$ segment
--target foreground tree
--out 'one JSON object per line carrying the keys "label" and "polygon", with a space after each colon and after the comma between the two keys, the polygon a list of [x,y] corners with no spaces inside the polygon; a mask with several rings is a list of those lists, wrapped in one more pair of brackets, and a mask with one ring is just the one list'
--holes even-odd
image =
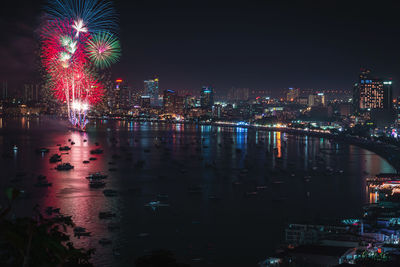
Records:
{"label": "foreground tree", "polygon": [[74,225],[70,216],[59,215],[55,217],[47,218],[43,217],[36,207],[34,210],[34,216],[31,218],[27,217],[23,218],[12,219],[10,215],[12,208],[12,203],[19,194],[18,190],[10,188],[5,192],[11,203],[5,208],[0,208],[0,266],[38,266],[42,267],[49,266],[93,266],[89,261],[94,251],[93,249],[88,250],[75,248],[70,240],[70,236],[66,234],[67,228],[72,228]]}

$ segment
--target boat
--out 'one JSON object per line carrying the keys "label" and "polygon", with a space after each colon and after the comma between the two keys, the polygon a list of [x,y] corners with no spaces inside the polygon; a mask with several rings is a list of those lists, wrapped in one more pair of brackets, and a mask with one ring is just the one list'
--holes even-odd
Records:
{"label": "boat", "polygon": [[114,217],[116,217],[116,214],[109,211],[102,211],[104,212],[99,212],[99,215],[98,215],[100,219],[108,219]]}
{"label": "boat", "polygon": [[70,170],[74,168],[74,166],[73,166],[69,163],[63,163],[56,166],[58,167],[54,168],[60,171],[63,171]]}
{"label": "boat", "polygon": [[117,168],[109,168],[109,171],[117,171]]}
{"label": "boat", "polygon": [[83,164],[87,164],[91,162],[89,160],[85,160],[84,159]]}
{"label": "boat", "polygon": [[78,237],[78,239],[82,236],[91,236],[91,232],[87,232],[85,228],[83,227],[75,227],[73,231],[74,231],[74,236],[77,237]]}
{"label": "boat", "polygon": [[71,148],[67,146],[63,146],[58,148],[60,149],[58,150],[63,151],[69,151]]}
{"label": "boat", "polygon": [[246,192],[245,195],[247,197],[255,197],[259,194],[258,193],[257,191],[252,191],[254,192]]}
{"label": "boat", "polygon": [[90,157],[89,160],[91,161],[96,160],[98,159],[94,157]]}
{"label": "boat", "polygon": [[61,155],[57,154],[53,154],[50,158],[49,161],[51,163],[55,163],[61,161]]}
{"label": "boat", "polygon": [[109,176],[107,175],[102,174],[99,172],[94,173],[88,174],[90,175],[85,178],[95,180],[105,179]]}
{"label": "boat", "polygon": [[162,203],[159,201],[150,201],[149,203],[145,204],[145,207],[149,207],[153,209],[154,211],[156,208],[163,207],[169,207],[169,204]]}
{"label": "boat", "polygon": [[90,153],[91,154],[102,154],[103,152],[103,150],[101,149],[93,149],[95,150],[91,150]]}
{"label": "boat", "polygon": [[52,183],[51,183],[46,180],[42,180],[38,181],[35,185],[37,187],[47,187],[52,186]]}
{"label": "boat", "polygon": [[108,197],[113,197],[118,195],[118,192],[115,190],[109,189],[105,189],[104,191],[103,189],[103,194]]}
{"label": "boat", "polygon": [[137,237],[142,238],[148,237],[151,235],[148,233],[139,233],[137,236]]}
{"label": "boat", "polygon": [[[49,149],[44,147],[43,147],[36,149],[36,152],[39,153],[48,153],[49,151]],[[14,147],[16,147],[15,145]]]}
{"label": "boat", "polygon": [[105,187],[106,183],[102,181],[96,180],[90,180],[89,185],[89,187],[94,188],[100,188]]}
{"label": "boat", "polygon": [[76,143],[72,141],[71,144],[72,145],[74,145]]}

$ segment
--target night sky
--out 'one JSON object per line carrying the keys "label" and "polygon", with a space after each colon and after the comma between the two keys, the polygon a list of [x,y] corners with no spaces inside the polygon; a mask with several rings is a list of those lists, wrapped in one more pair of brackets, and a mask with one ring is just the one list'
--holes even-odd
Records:
{"label": "night sky", "polygon": [[[120,38],[123,51],[121,61],[112,67],[113,76],[125,79],[136,88],[142,88],[144,79],[159,75],[161,89],[186,89],[198,91],[204,83],[213,85],[219,93],[233,87],[244,87],[277,91],[290,87],[325,89],[350,89],[357,78],[359,70],[363,66],[371,68],[377,76],[392,77],[396,84],[400,79],[400,4],[394,4],[390,1],[298,1],[290,4],[286,1],[244,1],[240,3],[220,1],[121,1],[114,1],[120,17]],[[44,1],[8,1],[1,9],[0,24],[2,32],[0,46],[0,80],[8,80],[10,87],[15,88],[38,78],[38,66],[36,54],[38,50],[37,30]]]}

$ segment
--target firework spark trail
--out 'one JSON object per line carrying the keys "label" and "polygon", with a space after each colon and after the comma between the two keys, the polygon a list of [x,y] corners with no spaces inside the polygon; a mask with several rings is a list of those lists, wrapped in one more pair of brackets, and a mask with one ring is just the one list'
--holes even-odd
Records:
{"label": "firework spark trail", "polygon": [[61,101],[67,103],[68,116],[73,126],[84,129],[88,121],[86,116],[91,105],[98,103],[102,99],[104,88],[97,78],[96,68],[108,68],[120,58],[120,48],[119,41],[111,32],[116,31],[116,14],[110,1],[90,0],[83,1],[79,0],[56,0],[48,2],[47,11],[48,21],[42,29],[42,47],[41,54],[43,66],[47,73],[55,96]]}

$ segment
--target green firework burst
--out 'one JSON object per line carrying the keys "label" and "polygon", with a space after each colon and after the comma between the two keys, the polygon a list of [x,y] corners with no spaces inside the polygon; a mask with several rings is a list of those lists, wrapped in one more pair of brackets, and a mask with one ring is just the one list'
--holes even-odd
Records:
{"label": "green firework burst", "polygon": [[92,38],[88,41],[87,46],[87,50],[89,57],[93,64],[99,68],[106,68],[110,67],[114,63],[115,63],[119,60],[121,53],[120,43],[116,37],[110,33],[106,32],[101,32],[92,36]]}

